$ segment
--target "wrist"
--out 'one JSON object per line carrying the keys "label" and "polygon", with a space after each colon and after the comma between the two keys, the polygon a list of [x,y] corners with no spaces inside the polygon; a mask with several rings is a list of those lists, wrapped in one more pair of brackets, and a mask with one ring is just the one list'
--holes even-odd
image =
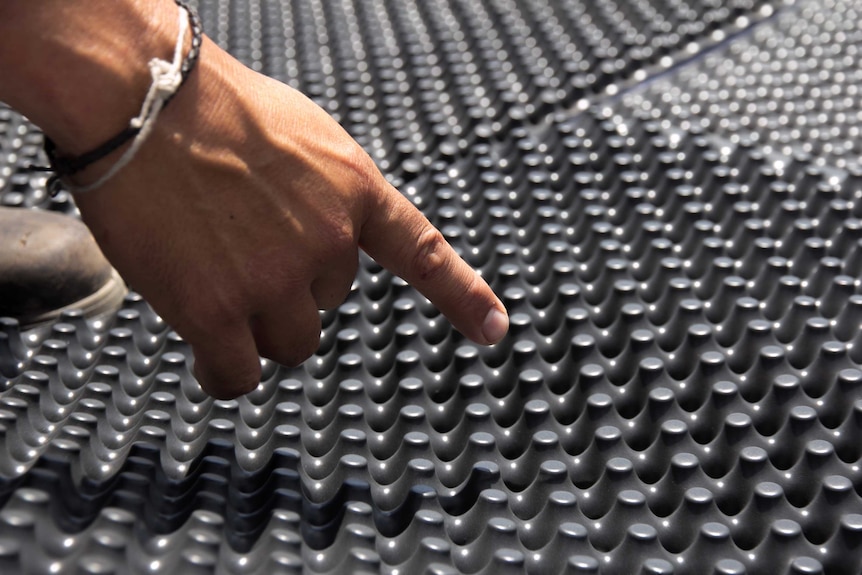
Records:
{"label": "wrist", "polygon": [[62,0],[8,0],[0,10],[0,98],[25,115],[51,137],[64,154],[75,155],[88,151],[127,127],[130,119],[137,115],[151,81],[148,63],[152,57],[169,58],[176,42],[177,8],[172,0],[140,2],[129,0],[100,0],[81,2]]}

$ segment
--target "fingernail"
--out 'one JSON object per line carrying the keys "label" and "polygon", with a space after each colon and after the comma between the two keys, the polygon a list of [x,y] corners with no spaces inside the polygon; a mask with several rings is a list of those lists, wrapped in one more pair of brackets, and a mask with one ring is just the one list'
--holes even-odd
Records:
{"label": "fingernail", "polygon": [[489,312],[484,321],[483,326],[483,335],[489,344],[494,344],[501,340],[505,335],[508,329],[509,323],[508,315],[495,308]]}

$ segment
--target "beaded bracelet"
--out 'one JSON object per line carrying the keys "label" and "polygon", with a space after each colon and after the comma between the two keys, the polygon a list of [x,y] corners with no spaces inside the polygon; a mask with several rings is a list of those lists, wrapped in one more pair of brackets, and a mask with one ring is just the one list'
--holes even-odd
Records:
{"label": "beaded bracelet", "polygon": [[[139,116],[131,120],[125,129],[92,150],[78,156],[58,156],[55,142],[44,136],[44,148],[50,166],[31,166],[30,170],[54,172],[48,181],[48,190],[53,197],[64,186],[75,192],[88,191],[102,185],[128,163],[149,132],[159,112],[171,101],[194,68],[199,58],[203,35],[201,21],[195,10],[184,0],[174,0],[180,10],[180,26],[173,64],[159,59],[150,60],[150,65],[153,81]],[[75,187],[62,183],[61,178],[73,175],[104,158],[131,140],[132,146],[106,174],[93,183],[86,186]],[[180,64],[178,61],[187,28],[191,28],[192,38],[190,50]]]}

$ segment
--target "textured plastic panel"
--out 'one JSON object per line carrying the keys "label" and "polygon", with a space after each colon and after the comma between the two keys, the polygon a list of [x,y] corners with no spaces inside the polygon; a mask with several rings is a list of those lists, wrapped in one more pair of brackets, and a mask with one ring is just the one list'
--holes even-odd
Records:
{"label": "textured plastic panel", "polygon": [[[133,293],[109,325],[93,325],[72,312],[45,332],[21,334],[13,320],[0,323],[0,573],[527,573],[858,574],[862,568],[862,222],[862,172],[859,164],[860,12],[854,2],[567,2],[546,0],[312,1],[204,3],[200,10],[211,35],[249,65],[304,89],[344,122],[458,250],[501,294],[511,314],[511,334],[494,348],[478,348],[460,337],[423,297],[366,258],[346,304],[323,315],[322,347],[302,368],[288,369],[266,363],[260,388],[237,401],[212,401],[201,392],[188,371],[188,347]],[[23,119],[2,111],[3,204],[75,211],[68,196],[46,201],[40,182],[19,169],[38,154],[38,134]]]}

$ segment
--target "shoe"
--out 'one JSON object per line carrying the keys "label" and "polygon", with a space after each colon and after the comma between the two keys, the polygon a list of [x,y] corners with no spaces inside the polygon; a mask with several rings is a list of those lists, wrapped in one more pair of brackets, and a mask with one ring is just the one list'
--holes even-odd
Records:
{"label": "shoe", "polygon": [[18,321],[22,329],[28,329],[51,323],[65,310],[80,309],[89,319],[115,312],[120,306],[127,291],[126,284],[105,258],[87,227],[76,218],[51,212],[19,208],[0,208],[0,317],[12,317]]}

